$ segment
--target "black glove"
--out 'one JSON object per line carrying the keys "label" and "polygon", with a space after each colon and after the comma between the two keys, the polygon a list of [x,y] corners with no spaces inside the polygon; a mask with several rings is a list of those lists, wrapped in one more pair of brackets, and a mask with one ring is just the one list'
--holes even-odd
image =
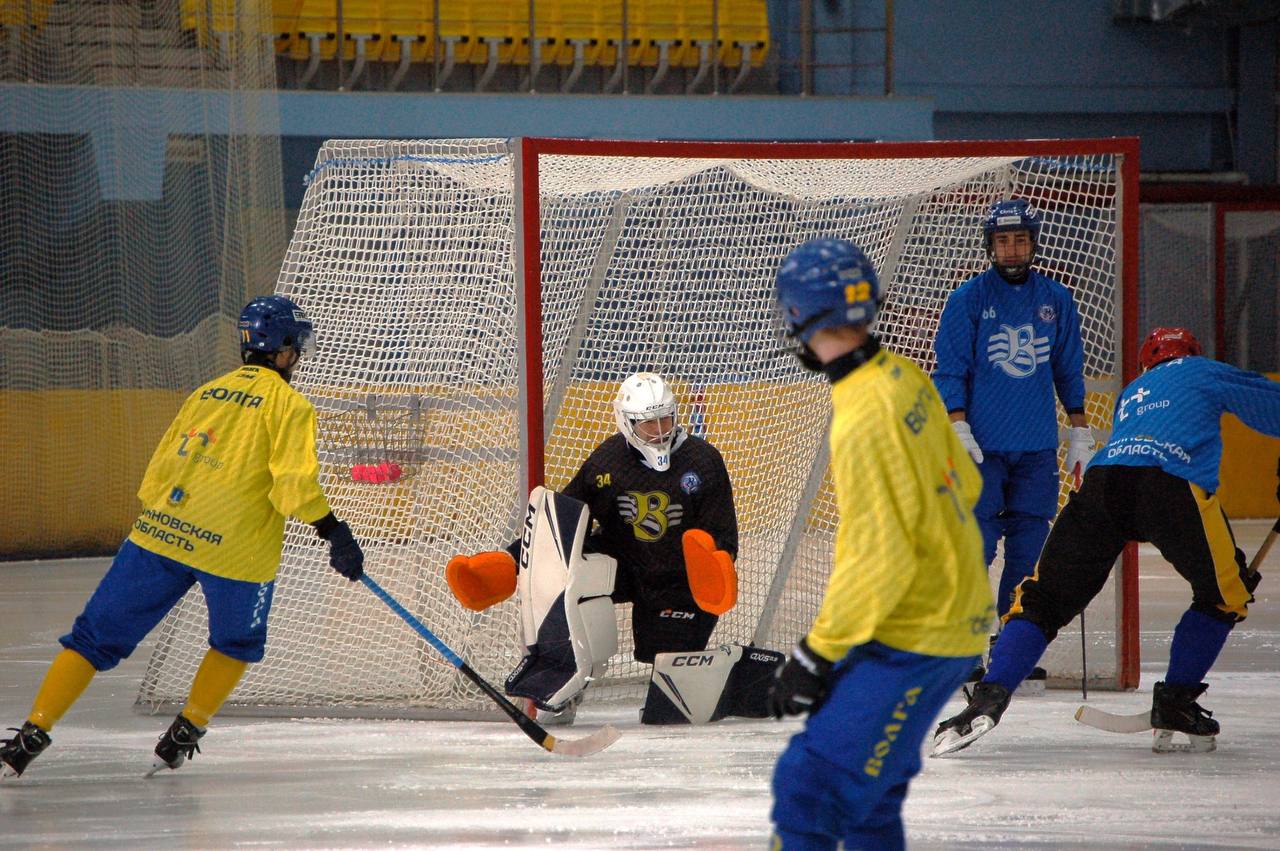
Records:
{"label": "black glove", "polygon": [[330,542],[330,564],[333,569],[346,578],[352,581],[359,580],[363,575],[364,554],[346,522],[340,521],[331,513],[314,524],[318,534]]}
{"label": "black glove", "polygon": [[812,651],[802,637],[784,664],[779,666],[767,695],[767,707],[774,718],[780,719],[785,715],[796,715],[815,712],[820,706],[828,693],[833,664]]}

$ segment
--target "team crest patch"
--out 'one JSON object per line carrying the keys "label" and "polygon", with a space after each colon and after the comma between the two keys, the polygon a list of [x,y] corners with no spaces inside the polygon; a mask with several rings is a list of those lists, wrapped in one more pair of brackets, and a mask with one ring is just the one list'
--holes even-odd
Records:
{"label": "team crest patch", "polygon": [[1045,322],[1051,322],[1055,320],[1056,316],[1056,312],[1053,306],[1048,304],[1042,304],[1038,310],[1038,315],[1039,319]]}
{"label": "team crest patch", "polygon": [[680,484],[681,490],[687,494],[693,494],[700,488],[701,484],[700,478],[695,471],[687,471],[681,478]]}

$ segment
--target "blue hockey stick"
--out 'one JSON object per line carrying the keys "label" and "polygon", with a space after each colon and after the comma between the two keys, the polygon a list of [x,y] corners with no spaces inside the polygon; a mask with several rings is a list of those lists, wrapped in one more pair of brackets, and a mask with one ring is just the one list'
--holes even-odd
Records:
{"label": "blue hockey stick", "polygon": [[451,664],[470,680],[504,712],[529,738],[549,752],[573,756],[584,756],[605,749],[620,737],[619,731],[611,725],[606,725],[599,730],[581,739],[569,741],[554,737],[513,704],[493,686],[484,679],[366,573],[361,578],[361,582],[385,603],[389,608],[408,624]]}

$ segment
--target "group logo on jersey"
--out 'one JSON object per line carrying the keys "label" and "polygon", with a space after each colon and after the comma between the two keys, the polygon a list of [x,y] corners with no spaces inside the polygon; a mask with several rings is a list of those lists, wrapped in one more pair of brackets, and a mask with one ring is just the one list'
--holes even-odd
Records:
{"label": "group logo on jersey", "polygon": [[1151,392],[1144,387],[1140,386],[1129,396],[1121,399],[1117,416],[1122,421],[1128,418],[1131,411],[1130,404],[1134,405],[1132,412],[1139,416],[1151,410],[1166,408],[1170,406],[1169,399],[1164,399],[1150,402],[1146,401]]}
{"label": "group logo on jersey", "polygon": [[1049,361],[1050,344],[1048,337],[1042,336],[1037,337],[1031,323],[1015,327],[1001,324],[1000,330],[989,337],[987,350],[989,362],[999,367],[1009,377],[1021,379],[1033,375],[1038,365]]}
{"label": "group logo on jersey", "polygon": [[1040,320],[1046,322],[1053,322],[1057,316],[1055,308],[1050,304],[1042,304],[1038,309],[1038,313],[1037,314]]}
{"label": "group logo on jersey", "polygon": [[616,496],[616,500],[619,513],[623,520],[632,526],[634,535],[638,540],[646,542],[656,542],[665,536],[669,528],[680,525],[683,514],[683,504],[671,502],[670,496],[662,491],[645,492],[629,491]]}
{"label": "group logo on jersey", "polygon": [[694,494],[701,486],[701,479],[695,471],[690,470],[684,473],[681,478],[680,483],[681,490],[687,494]]}

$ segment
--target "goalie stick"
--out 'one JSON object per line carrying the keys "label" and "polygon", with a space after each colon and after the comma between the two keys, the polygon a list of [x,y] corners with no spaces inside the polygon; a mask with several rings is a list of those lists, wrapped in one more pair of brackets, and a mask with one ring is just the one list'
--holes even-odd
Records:
{"label": "goalie stick", "polygon": [[397,614],[486,695],[532,740],[549,752],[571,756],[586,756],[600,751],[608,747],[620,737],[619,730],[608,724],[588,736],[574,740],[558,739],[519,709],[474,670],[369,576],[365,573],[360,580],[393,611]]}

